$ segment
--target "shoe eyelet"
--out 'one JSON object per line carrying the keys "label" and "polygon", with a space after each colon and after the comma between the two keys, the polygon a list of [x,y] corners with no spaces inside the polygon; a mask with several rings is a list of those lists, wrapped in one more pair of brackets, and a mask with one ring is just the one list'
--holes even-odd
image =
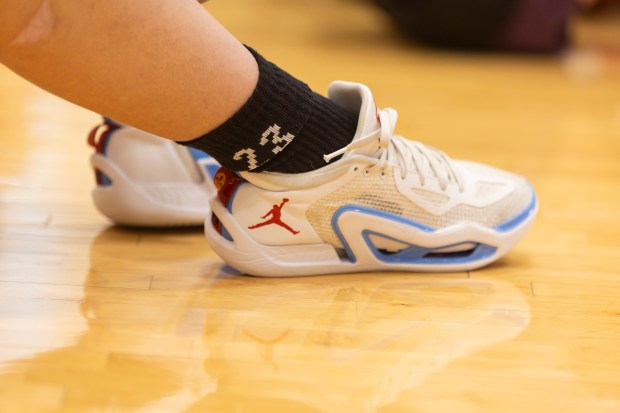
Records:
{"label": "shoe eyelet", "polygon": [[354,172],[357,172],[359,169],[359,167],[355,166],[353,169]]}

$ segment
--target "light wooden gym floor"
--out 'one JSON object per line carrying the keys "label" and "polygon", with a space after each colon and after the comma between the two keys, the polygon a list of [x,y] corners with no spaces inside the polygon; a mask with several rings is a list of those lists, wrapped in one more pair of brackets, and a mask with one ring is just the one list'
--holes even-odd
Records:
{"label": "light wooden gym floor", "polygon": [[200,229],[162,231],[126,229],[113,226],[93,208],[89,192],[93,185],[85,136],[99,117],[33,87],[0,67],[0,412],[323,412],[338,413],[403,412],[619,412],[620,403],[620,16],[584,20],[575,25],[577,51],[563,56],[542,57],[441,52],[418,48],[399,39],[381,13],[363,2],[336,0],[277,1],[219,0],[206,6],[236,35],[322,93],[334,78],[364,82],[374,90],[377,104],[399,109],[398,133],[439,147],[455,158],[471,158],[528,176],[538,193],[541,207],[537,221],[525,239],[499,263],[471,273],[434,274],[380,273],[281,279],[263,279],[231,274],[207,247]]}

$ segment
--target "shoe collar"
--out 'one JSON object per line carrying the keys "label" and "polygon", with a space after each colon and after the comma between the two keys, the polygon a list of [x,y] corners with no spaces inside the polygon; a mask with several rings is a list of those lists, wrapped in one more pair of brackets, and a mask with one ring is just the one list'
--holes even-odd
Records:
{"label": "shoe collar", "polygon": [[[335,180],[342,172],[336,163],[328,164],[332,158],[341,155],[345,158],[355,155],[374,156],[381,147],[388,144],[381,141],[381,121],[386,119],[377,108],[372,93],[368,87],[362,84],[342,81],[336,81],[331,83],[328,90],[328,98],[339,106],[358,117],[358,123],[355,135],[349,145],[325,157],[326,166],[311,172],[296,174],[287,174],[264,172],[259,173],[241,172],[240,175],[249,182],[259,187],[272,190],[302,186],[308,186],[317,179],[321,180],[327,176]],[[390,115],[391,125],[395,124],[396,118],[395,110]],[[393,133],[393,127],[391,127],[389,133]]]}

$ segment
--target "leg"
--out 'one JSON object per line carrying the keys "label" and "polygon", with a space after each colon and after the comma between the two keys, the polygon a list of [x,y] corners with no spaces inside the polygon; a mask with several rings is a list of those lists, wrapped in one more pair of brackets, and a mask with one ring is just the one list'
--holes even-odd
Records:
{"label": "leg", "polygon": [[0,61],[20,75],[41,87],[81,106],[158,135],[177,140],[189,140],[213,129],[226,121],[245,103],[254,90],[258,77],[257,63],[243,45],[228,32],[194,0],[117,0],[113,2],[90,0],[0,0]]}
{"label": "leg", "polygon": [[90,0],[0,0],[0,61],[25,78],[59,96],[104,115],[162,137],[187,142],[189,146],[200,149],[232,168],[297,172],[315,169],[323,164],[322,155],[346,145],[353,136],[357,121],[354,116],[308,88],[305,84],[259,56],[255,51],[251,53],[194,0],[159,0],[154,8],[151,0],[117,0],[113,2]]}

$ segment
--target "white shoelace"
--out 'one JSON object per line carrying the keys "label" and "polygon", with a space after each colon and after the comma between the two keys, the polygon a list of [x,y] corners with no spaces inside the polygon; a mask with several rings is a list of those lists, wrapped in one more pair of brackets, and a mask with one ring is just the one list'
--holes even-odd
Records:
{"label": "white shoelace", "polygon": [[445,190],[450,182],[457,183],[460,192],[464,191],[464,183],[461,175],[451,159],[441,151],[418,142],[409,140],[397,135],[393,135],[397,118],[397,112],[389,108],[379,111],[380,128],[369,134],[332,153],[324,155],[324,160],[328,162],[338,156],[343,155],[357,148],[367,147],[373,141],[379,143],[375,156],[379,161],[368,170],[378,169],[382,171],[386,164],[400,166],[401,179],[405,179],[409,171],[417,171],[421,186],[425,185],[426,171],[428,167],[437,178],[441,189]]}

